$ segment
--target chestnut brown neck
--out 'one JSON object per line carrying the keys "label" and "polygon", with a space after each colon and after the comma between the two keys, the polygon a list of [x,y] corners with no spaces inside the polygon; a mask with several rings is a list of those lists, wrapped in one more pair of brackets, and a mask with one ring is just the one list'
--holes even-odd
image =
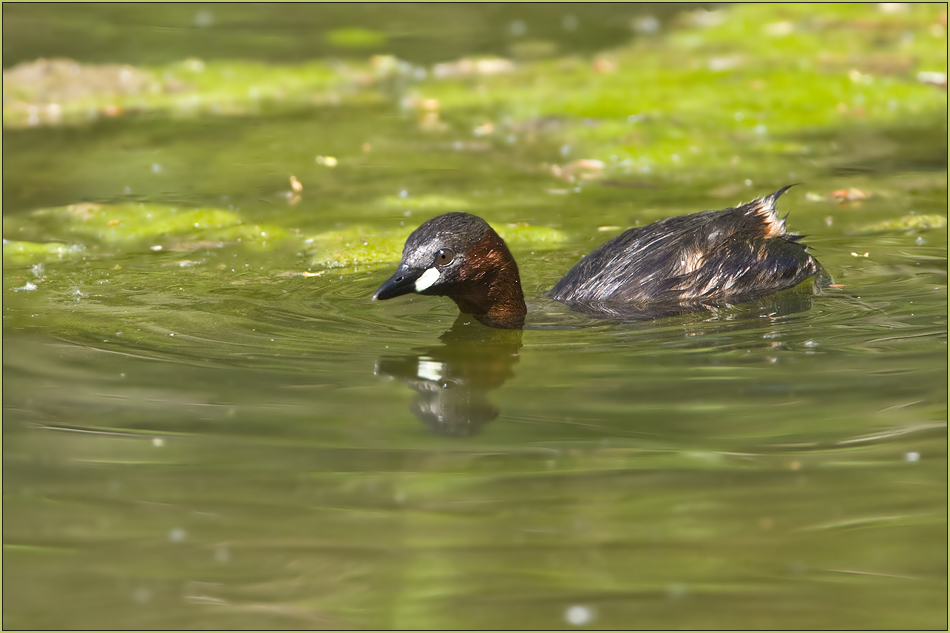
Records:
{"label": "chestnut brown neck", "polygon": [[470,248],[466,254],[467,264],[462,269],[457,287],[448,296],[454,300],[461,312],[471,314],[482,324],[492,327],[512,329],[522,329],[527,310],[525,303],[517,265],[505,243],[494,230],[489,229],[481,240]]}

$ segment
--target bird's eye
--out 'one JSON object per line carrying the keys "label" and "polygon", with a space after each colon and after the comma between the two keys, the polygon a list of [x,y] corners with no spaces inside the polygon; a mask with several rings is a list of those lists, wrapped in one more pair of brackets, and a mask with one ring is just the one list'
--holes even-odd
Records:
{"label": "bird's eye", "polygon": [[439,250],[435,258],[435,263],[440,266],[446,266],[452,263],[454,259],[455,255],[454,251],[448,248],[444,248]]}

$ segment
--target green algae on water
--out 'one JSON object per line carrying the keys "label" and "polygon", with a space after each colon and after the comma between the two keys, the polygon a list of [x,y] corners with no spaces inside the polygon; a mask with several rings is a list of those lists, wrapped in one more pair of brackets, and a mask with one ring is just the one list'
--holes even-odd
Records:
{"label": "green algae on water", "polygon": [[293,65],[279,65],[243,60],[205,61],[193,58],[161,66],[145,67],[111,64],[85,64],[69,59],[43,59],[19,64],[3,71],[3,126],[12,128],[83,123],[100,118],[147,112],[175,116],[255,114],[268,105],[304,106],[336,105],[344,102],[375,101],[381,97],[373,91],[379,81],[389,79],[388,74],[401,68],[369,63],[315,61]]}
{"label": "green algae on water", "polygon": [[[328,267],[377,266],[398,261],[401,257],[404,243],[416,226],[405,226],[389,231],[383,231],[364,225],[355,225],[344,229],[328,231],[312,237],[304,241],[311,256],[311,266]],[[566,240],[566,235],[561,231],[548,227],[519,224],[491,225],[511,248],[554,249]]]}
{"label": "green algae on water", "polygon": [[101,254],[105,248],[113,255],[142,249],[161,250],[167,246],[175,250],[190,250],[232,242],[240,242],[251,247],[264,248],[289,236],[288,231],[276,225],[246,224],[238,213],[215,208],[189,208],[149,203],[107,204],[79,203],[67,206],[38,209],[28,214],[4,217],[3,228],[5,239],[3,252],[4,260],[12,262],[53,261],[82,254]]}
{"label": "green algae on water", "polygon": [[82,254],[86,250],[80,245],[55,242],[12,241],[3,239],[3,264],[24,264],[38,262],[47,262],[73,258]]}
{"label": "green algae on water", "polygon": [[921,230],[942,229],[947,227],[947,217],[936,214],[914,215],[906,215],[896,219],[882,221],[861,227],[859,233],[874,233],[894,231],[906,231]]}

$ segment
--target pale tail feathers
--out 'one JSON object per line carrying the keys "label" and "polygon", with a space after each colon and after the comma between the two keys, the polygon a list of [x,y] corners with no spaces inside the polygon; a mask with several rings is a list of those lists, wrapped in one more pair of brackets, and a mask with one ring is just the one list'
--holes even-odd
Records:
{"label": "pale tail feathers", "polygon": [[804,236],[788,233],[786,229],[786,221],[788,214],[783,217],[779,217],[776,205],[778,198],[799,183],[795,183],[781,188],[773,193],[753,200],[748,204],[751,212],[760,218],[763,223],[763,238],[775,238],[782,237],[795,242],[801,240]]}

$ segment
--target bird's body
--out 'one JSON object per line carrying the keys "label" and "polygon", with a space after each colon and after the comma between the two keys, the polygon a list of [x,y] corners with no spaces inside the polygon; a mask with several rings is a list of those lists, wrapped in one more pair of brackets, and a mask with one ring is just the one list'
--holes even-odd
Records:
{"label": "bird's body", "polygon": [[[807,251],[800,236],[787,232],[784,220],[778,217],[774,204],[789,187],[733,208],[672,217],[630,230],[603,244],[579,261],[553,288],[548,296],[583,312],[608,316],[669,314],[752,300],[796,285],[819,274],[822,266]],[[448,213],[423,223],[407,240],[399,270],[375,293],[374,299],[386,299],[412,292],[450,296],[463,312],[472,314],[488,326],[522,328],[526,311],[517,266],[503,240],[479,217],[463,213]]]}

